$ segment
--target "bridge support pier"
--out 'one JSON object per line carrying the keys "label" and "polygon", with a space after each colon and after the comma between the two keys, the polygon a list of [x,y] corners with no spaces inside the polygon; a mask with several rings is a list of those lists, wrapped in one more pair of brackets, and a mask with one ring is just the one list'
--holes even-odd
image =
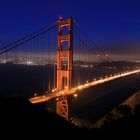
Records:
{"label": "bridge support pier", "polygon": [[69,110],[68,99],[67,95],[63,95],[60,97],[59,98],[57,102],[57,109],[56,107],[57,114],[58,114],[63,117],[67,120],[69,120]]}

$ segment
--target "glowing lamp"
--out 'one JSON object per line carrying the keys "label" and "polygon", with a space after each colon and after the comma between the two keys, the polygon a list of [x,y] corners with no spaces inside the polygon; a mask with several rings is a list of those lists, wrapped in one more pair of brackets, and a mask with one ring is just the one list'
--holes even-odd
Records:
{"label": "glowing lamp", "polygon": [[62,17],[59,17],[60,20],[62,20]]}

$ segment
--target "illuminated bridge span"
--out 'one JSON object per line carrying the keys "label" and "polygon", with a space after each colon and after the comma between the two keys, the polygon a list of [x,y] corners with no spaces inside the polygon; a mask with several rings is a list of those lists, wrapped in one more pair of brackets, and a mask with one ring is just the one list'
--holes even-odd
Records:
{"label": "illuminated bridge span", "polygon": [[[55,98],[57,99],[56,110],[57,113],[68,120],[69,118],[69,108],[67,99],[67,95],[74,94],[75,98],[77,95],[77,91],[81,90],[119,78],[140,72],[138,69],[133,69],[126,72],[121,70],[118,74],[114,75],[112,73],[108,73],[108,70],[104,71],[107,75],[104,79],[96,80],[94,72],[93,72],[95,65],[97,66],[101,62],[106,62],[110,60],[110,56],[97,46],[81,28],[75,21],[72,17],[64,21],[61,17],[58,21],[49,26],[46,26],[37,31],[30,34],[12,43],[11,44],[9,39],[8,42],[0,41],[0,57],[0,63],[5,64],[10,63],[8,64],[29,65],[34,66],[35,70],[37,66],[45,66],[49,69],[51,69],[44,78],[49,80],[44,82],[46,84],[43,87],[47,93],[43,95],[38,95],[30,99],[29,98],[30,102],[35,103],[39,103],[48,101]],[[32,94],[37,93],[34,90]]]}
{"label": "illuminated bridge span", "polygon": [[70,91],[64,90],[63,90],[59,92],[52,91],[52,93],[48,95],[45,95],[34,97],[28,100],[34,104],[36,103],[45,102],[54,98],[60,97],[60,96],[64,94],[65,96],[65,94],[69,95],[74,94],[75,98],[77,95],[77,91],[88,88],[94,86],[110,81],[123,77],[133,74],[139,73],[140,71],[140,70],[135,70],[133,71],[132,71],[124,73],[115,74],[114,76],[106,77],[103,79],[102,79],[95,81],[95,80],[89,83],[86,83],[77,87],[71,88]]}

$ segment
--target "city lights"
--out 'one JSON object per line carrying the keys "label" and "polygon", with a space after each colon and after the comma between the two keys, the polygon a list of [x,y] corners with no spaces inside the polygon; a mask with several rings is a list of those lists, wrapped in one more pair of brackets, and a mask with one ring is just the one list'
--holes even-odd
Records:
{"label": "city lights", "polygon": [[28,65],[32,65],[34,63],[31,61],[27,61],[26,64]]}

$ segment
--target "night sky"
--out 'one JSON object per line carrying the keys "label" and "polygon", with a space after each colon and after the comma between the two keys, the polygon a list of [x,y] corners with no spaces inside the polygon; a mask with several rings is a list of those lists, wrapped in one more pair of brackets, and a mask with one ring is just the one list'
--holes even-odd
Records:
{"label": "night sky", "polygon": [[101,48],[113,56],[125,55],[125,57],[129,59],[129,55],[132,60],[140,60],[139,54],[140,52],[140,1],[132,0],[68,0],[70,1],[62,0],[0,0],[0,34],[4,35],[21,37],[38,29],[45,25],[50,24],[57,20],[61,15],[64,19],[72,16],[80,25],[91,37]]}

